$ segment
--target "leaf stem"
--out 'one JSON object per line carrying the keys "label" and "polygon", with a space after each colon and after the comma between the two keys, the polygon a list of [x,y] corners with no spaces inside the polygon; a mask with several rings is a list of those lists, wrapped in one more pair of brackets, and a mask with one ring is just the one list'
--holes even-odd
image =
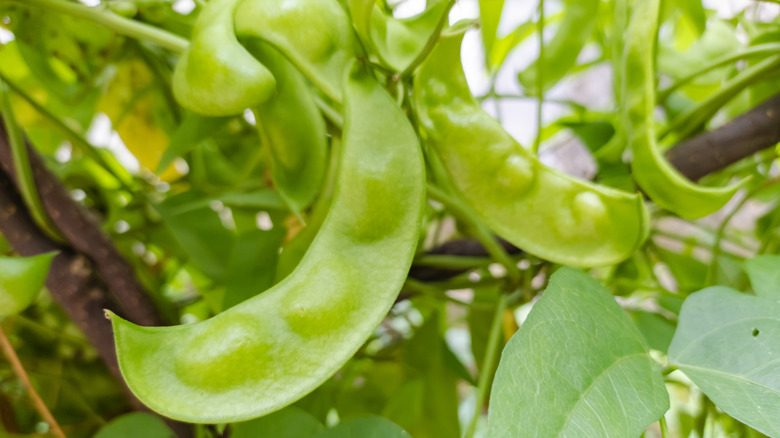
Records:
{"label": "leaf stem", "polygon": [[662,139],[672,132],[678,131],[677,136],[678,141],[687,138],[716,114],[722,107],[743,90],[749,86],[754,84],[775,71],[780,63],[780,56],[773,56],[743,70],[728,81],[714,93],[702,101],[693,106],[667,126],[659,135],[659,139]]}
{"label": "leaf stem", "polygon": [[490,258],[486,257],[466,256],[443,255],[435,254],[430,254],[428,255],[423,255],[415,259],[413,263],[416,266],[422,266],[445,269],[468,269],[487,266],[493,262]]}
{"label": "leaf stem", "polygon": [[701,75],[718,68],[745,58],[766,55],[771,55],[780,52],[780,43],[768,43],[757,45],[736,53],[727,55],[717,59],[677,81],[669,87],[658,92],[658,102],[664,102],[673,92],[692,80]]}
{"label": "leaf stem", "polygon": [[78,146],[89,157],[101,166],[115,178],[128,191],[133,192],[130,187],[131,183],[125,176],[119,174],[117,170],[106,161],[94,145],[93,145],[81,134],[77,132],[60,119],[43,105],[38,102],[21,87],[8,78],[4,74],[0,72],[0,81],[4,82],[12,92],[19,96],[35,109],[38,113],[46,118],[68,138],[73,144]]}
{"label": "leaf stem", "polygon": [[57,227],[52,221],[45,209],[38,193],[29,159],[27,147],[21,127],[17,123],[8,93],[8,86],[0,79],[0,105],[7,134],[20,194],[34,221],[49,237],[58,242],[65,242]]}
{"label": "leaf stem", "polygon": [[474,414],[469,424],[466,432],[463,438],[473,438],[475,433],[477,424],[482,412],[483,406],[489,392],[489,386],[492,375],[492,371],[501,346],[500,339],[502,331],[503,314],[507,308],[507,294],[502,293],[498,300],[489,335],[483,362],[483,366],[480,372],[477,390],[477,395]]}
{"label": "leaf stem", "polygon": [[659,424],[662,438],[667,438],[671,437],[666,420],[664,414],[659,420]]}
{"label": "leaf stem", "polygon": [[53,434],[59,438],[67,438],[59,425],[56,421],[51,413],[44,403],[32,384],[14,349],[0,324],[0,347],[11,365],[15,373],[25,388],[26,388],[35,408],[44,421],[48,423],[51,428]]}
{"label": "leaf stem", "polygon": [[458,0],[449,0],[448,4],[438,22],[433,32],[426,43],[426,44],[417,56],[404,70],[398,77],[401,78],[409,77],[414,71],[427,57],[433,49],[440,37],[442,32],[448,21],[449,13],[452,8]]}
{"label": "leaf stem", "polygon": [[454,196],[450,196],[436,186],[428,184],[428,194],[434,199],[446,205],[453,214],[457,217],[470,225],[475,236],[483,245],[490,255],[507,269],[508,276],[516,286],[522,277],[516,263],[498,242],[490,230],[470,207]]}
{"label": "leaf stem", "polygon": [[130,19],[121,16],[102,6],[90,7],[80,3],[61,0],[9,0],[21,4],[59,12],[75,17],[85,19],[112,30],[116,33],[137,39],[152,42],[166,49],[176,52],[183,52],[189,45],[187,40],[179,36],[164,30]]}
{"label": "leaf stem", "polygon": [[544,72],[544,23],[544,0],[539,0],[538,8],[539,10],[537,29],[539,41],[539,56],[536,65],[536,89],[538,102],[536,107],[537,125],[537,133],[533,145],[533,153],[538,154],[541,142],[543,124],[542,119],[542,112],[544,101],[544,80],[543,76]]}

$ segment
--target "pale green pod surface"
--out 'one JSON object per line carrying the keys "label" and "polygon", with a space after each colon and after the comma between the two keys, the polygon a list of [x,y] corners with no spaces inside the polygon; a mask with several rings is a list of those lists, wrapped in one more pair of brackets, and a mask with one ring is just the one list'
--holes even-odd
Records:
{"label": "pale green pod surface", "polygon": [[254,109],[258,128],[264,144],[270,152],[270,164],[271,176],[278,193],[295,214],[309,206],[322,187],[327,161],[327,142],[325,122],[316,105],[313,95],[305,79],[288,60],[272,47],[258,40],[248,42],[248,49],[270,69],[276,79],[277,87],[277,94],[267,101]]}
{"label": "pale green pod surface", "polygon": [[664,157],[656,142],[654,125],[655,93],[655,81],[653,56],[660,10],[660,0],[647,0],[634,3],[634,8],[627,32],[624,60],[620,74],[623,76],[624,92],[623,117],[630,147],[633,153],[632,168],[634,178],[643,191],[658,205],[687,219],[699,218],[712,213],[723,207],[746,181],[720,188],[705,187],[692,182],[679,173]]}
{"label": "pale green pod surface", "polygon": [[352,35],[348,16],[337,0],[242,0],[237,8],[235,15],[235,30],[239,38],[258,38],[271,44],[286,56],[308,79],[314,83],[330,98],[337,102],[343,102],[341,83],[354,56]]}
{"label": "pale green pod surface", "polygon": [[648,215],[640,196],[579,180],[546,166],[514,140],[497,121],[488,115],[470,93],[461,65],[460,46],[462,35],[443,38],[422,66],[415,79],[414,100],[424,138],[435,150],[458,190],[496,233],[526,251],[544,259],[567,265],[583,267],[613,264],[628,258],[647,236]]}
{"label": "pale green pod surface", "polygon": [[234,12],[240,0],[213,0],[204,7],[197,20],[191,44],[182,56],[176,66],[173,77],[173,90],[176,100],[184,107],[200,114],[212,116],[226,116],[240,114],[246,109],[257,105],[265,101],[275,92],[275,80],[270,71],[254,58],[238,41],[234,32]]}
{"label": "pale green pod surface", "polygon": [[51,264],[56,253],[47,253],[29,257],[10,257],[0,256],[0,318],[6,317],[20,313],[35,301],[43,287]]}
{"label": "pale green pod surface", "polygon": [[202,323],[172,327],[139,327],[111,314],[120,368],[129,388],[142,402],[159,413],[182,421],[212,423],[243,421],[269,413],[294,402],[324,382],[356,352],[390,309],[405,279],[413,257],[422,218],[425,180],[423,160],[417,138],[408,120],[384,89],[368,74],[353,71],[345,87],[346,102],[344,139],[336,190],[329,213],[312,245],[295,271],[272,288]]}
{"label": "pale green pod surface", "polygon": [[349,5],[355,29],[363,42],[384,66],[399,72],[405,70],[422,51],[442,16],[447,10],[447,2],[440,0],[430,2],[430,6],[419,15],[405,19],[398,19],[384,14],[376,4],[376,0],[350,0]]}

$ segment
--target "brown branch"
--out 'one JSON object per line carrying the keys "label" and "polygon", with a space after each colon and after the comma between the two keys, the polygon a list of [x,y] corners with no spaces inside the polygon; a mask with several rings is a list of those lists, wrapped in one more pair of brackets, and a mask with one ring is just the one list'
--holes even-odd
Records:
{"label": "brown branch", "polygon": [[780,140],[780,93],[720,127],[679,143],[666,152],[666,156],[673,166],[689,179],[696,181],[704,176],[723,169],[730,165],[759,151],[776,145]]}
{"label": "brown branch", "polygon": [[[28,256],[54,251],[60,251],[53,261],[45,284],[56,303],[60,305],[72,321],[84,334],[106,364],[109,370],[123,385],[130,401],[136,410],[149,411],[125,386],[118,366],[110,322],[105,318],[104,309],[108,309],[135,322],[157,325],[164,324],[154,305],[140,286],[129,264],[119,253],[87,211],[68,196],[67,192],[55,176],[48,171],[35,151],[30,150],[30,157],[38,189],[45,207],[55,223],[70,242],[66,245],[57,244],[36,226],[17,190],[14,179],[3,169],[10,166],[7,137],[0,123],[0,232],[19,255]],[[192,437],[192,429],[189,425],[164,418],[167,424],[182,438]],[[94,240],[91,244],[84,236],[91,236]]]}
{"label": "brown branch", "polygon": [[[111,240],[102,230],[98,222],[89,211],[72,199],[68,191],[46,167],[37,152],[32,148],[28,147],[30,162],[39,194],[47,213],[75,251],[89,258],[94,264],[120,308],[122,314],[132,321],[142,325],[164,325],[164,321],[155,305],[137,279],[132,266],[118,251]],[[15,170],[5,128],[0,124],[0,165],[8,175],[15,177]]]}

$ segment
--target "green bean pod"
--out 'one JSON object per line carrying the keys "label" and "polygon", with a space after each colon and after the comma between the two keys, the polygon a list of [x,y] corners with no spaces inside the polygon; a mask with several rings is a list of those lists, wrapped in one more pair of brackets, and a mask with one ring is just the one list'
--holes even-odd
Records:
{"label": "green bean pod", "polygon": [[499,122],[488,115],[470,93],[461,64],[460,51],[462,34],[443,38],[421,67],[414,81],[414,100],[424,139],[437,153],[455,186],[481,217],[496,233],[531,254],[562,264],[584,267],[612,264],[628,258],[647,235],[648,215],[641,198],[637,195],[579,180],[544,165],[531,153],[518,144],[501,126]]}
{"label": "green bean pod", "polygon": [[12,257],[0,256],[0,318],[16,315],[31,305],[39,295],[44,285],[50,267],[56,253],[52,252],[28,257]]}
{"label": "green bean pod", "polygon": [[376,0],[348,0],[354,26],[361,40],[382,65],[394,71],[400,72],[405,70],[414,60],[421,53],[443,14],[447,12],[447,2],[440,0],[430,3],[429,7],[419,15],[405,19],[397,19],[383,13],[376,4]]}
{"label": "green bean pod", "polygon": [[296,215],[309,206],[321,188],[326,169],[327,159],[327,136],[325,122],[314,100],[313,94],[304,78],[287,59],[271,46],[258,40],[247,41],[247,47],[273,74],[277,82],[277,94],[267,101],[254,109],[258,129],[264,144],[270,153],[270,172],[274,185],[281,197]]}
{"label": "green bean pod", "polygon": [[654,121],[655,97],[655,81],[653,55],[655,48],[660,10],[660,0],[644,0],[635,2],[625,41],[622,71],[624,91],[623,118],[629,145],[633,153],[632,170],[634,179],[641,188],[656,204],[685,218],[693,219],[705,216],[722,208],[733,196],[746,180],[726,187],[718,188],[707,187],[693,183],[677,171],[664,157],[656,142]]}
{"label": "green bean pod", "polygon": [[200,114],[212,116],[226,116],[240,114],[246,109],[257,105],[269,99],[275,91],[276,83],[275,79],[269,70],[252,56],[237,40],[234,30],[234,13],[241,0],[212,0],[202,11],[196,22],[191,43],[178,62],[173,75],[173,90],[176,100],[184,107]]}
{"label": "green bean pod", "polygon": [[358,70],[352,72],[345,86],[346,99],[344,140],[335,195],[329,213],[314,241],[296,270],[276,286],[204,322],[172,327],[139,327],[111,314],[119,365],[129,387],[143,403],[164,415],[184,421],[214,423],[242,421],[269,413],[297,400],[324,382],[355,353],[390,309],[406,277],[417,243],[424,202],[424,168],[418,140],[408,120],[381,86],[368,74]]}
{"label": "green bean pod", "polygon": [[323,93],[336,102],[342,103],[341,83],[354,57],[352,33],[348,16],[337,0],[242,0],[236,9],[235,16],[235,31],[239,38],[258,38],[272,45],[281,52],[311,81],[318,86]]}

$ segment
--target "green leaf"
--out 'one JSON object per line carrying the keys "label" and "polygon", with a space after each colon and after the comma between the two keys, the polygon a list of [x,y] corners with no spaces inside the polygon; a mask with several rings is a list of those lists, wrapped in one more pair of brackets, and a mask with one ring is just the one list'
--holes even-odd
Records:
{"label": "green leaf", "polygon": [[314,417],[302,409],[294,406],[290,406],[281,410],[259,418],[250,421],[232,424],[232,428],[231,438],[308,438],[316,435],[323,430],[322,424]]}
{"label": "green leaf", "polygon": [[[578,55],[591,36],[598,17],[599,0],[566,0],[565,5],[564,16],[554,37],[545,45],[542,72],[544,77],[543,88],[547,90],[559,81],[576,63]],[[537,61],[520,73],[519,79],[528,94],[536,94]]]}
{"label": "green leaf", "polygon": [[314,437],[316,438],[410,438],[410,435],[399,426],[389,420],[381,417],[371,416],[350,419],[343,421],[334,427],[327,429]]}
{"label": "green leaf", "polygon": [[10,257],[0,256],[0,318],[18,314],[34,302],[44,285],[52,261],[56,254],[52,252],[29,257]]}
{"label": "green leaf", "polygon": [[699,34],[705,32],[706,16],[701,0],[676,0],[670,3],[677,6],[691,22],[694,27]]}
{"label": "green leaf", "polygon": [[169,144],[162,154],[161,158],[157,165],[155,172],[159,174],[165,171],[174,161],[177,157],[181,157],[195,148],[204,140],[211,137],[216,129],[231,120],[231,118],[225,117],[208,117],[189,112],[185,116],[182,122],[171,135]]}
{"label": "green leaf", "polygon": [[744,294],[728,288],[718,286],[705,289],[690,296],[683,304],[678,327],[669,350],[669,361],[683,372],[722,410],[736,419],[770,436],[780,436],[780,334],[780,303],[762,298]]}
{"label": "green leaf", "polygon": [[93,438],[135,438],[141,436],[145,438],[176,438],[176,436],[159,417],[147,413],[135,412],[118,417],[103,427],[95,434]]}
{"label": "green leaf", "polygon": [[675,332],[675,326],[673,322],[655,313],[643,311],[636,311],[631,313],[636,325],[647,341],[651,348],[665,353],[668,349]]}
{"label": "green leaf", "polygon": [[750,280],[754,292],[760,297],[772,300],[780,301],[780,256],[776,255],[762,255],[745,261],[745,270]]}
{"label": "green leaf", "polygon": [[493,45],[496,40],[498,28],[502,11],[504,4],[504,0],[479,0],[479,8],[481,25],[480,27],[483,45],[486,57],[486,64],[489,69],[492,64],[491,56]]}
{"label": "green leaf", "polygon": [[278,250],[286,233],[286,229],[281,224],[268,231],[256,229],[247,231],[238,236],[235,242],[225,276],[226,288],[223,304],[223,310],[231,307],[269,288],[273,283],[279,253]]}
{"label": "green leaf", "polygon": [[236,232],[226,229],[220,219],[218,213],[209,208],[209,201],[202,198],[200,194],[193,192],[186,192],[168,198],[156,207],[168,229],[195,266],[208,276],[215,279],[223,278],[230,259]]}
{"label": "green leaf", "polygon": [[493,385],[489,415],[489,436],[493,438],[526,436],[547,437],[559,436],[574,437],[593,437],[597,436],[624,437],[639,436],[650,423],[660,418],[669,407],[669,398],[657,366],[648,354],[646,342],[632,321],[605,288],[587,274],[570,268],[563,268],[552,275],[548,288],[533,308],[526,321],[508,343],[503,353]]}
{"label": "green leaf", "polygon": [[403,361],[410,380],[391,397],[382,413],[386,417],[399,424],[415,438],[456,438],[461,436],[458,421],[458,398],[457,387],[459,374],[452,364],[453,353],[449,349],[440,332],[441,311],[434,311],[404,347]]}

